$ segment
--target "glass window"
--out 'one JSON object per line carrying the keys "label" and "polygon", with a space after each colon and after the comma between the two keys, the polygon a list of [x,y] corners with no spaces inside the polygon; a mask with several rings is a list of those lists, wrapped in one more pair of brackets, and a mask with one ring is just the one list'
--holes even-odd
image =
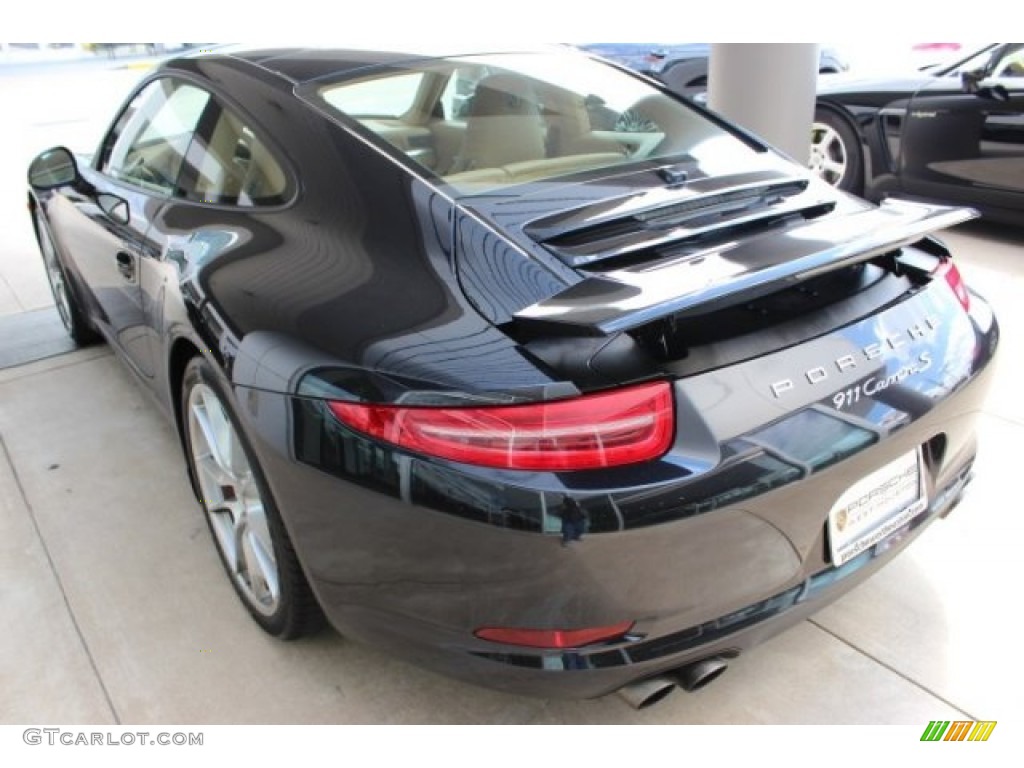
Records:
{"label": "glass window", "polygon": [[168,194],[173,193],[186,151],[196,128],[209,100],[209,94],[199,88],[167,79],[152,82],[133,100],[122,114],[105,144],[101,170],[109,176],[152,190]]}
{"label": "glass window", "polygon": [[257,137],[253,129],[237,115],[217,102],[215,115],[209,115],[188,150],[185,172],[181,183],[183,195],[190,200],[209,203],[244,206],[276,205],[286,201],[287,177],[281,166]]}
{"label": "glass window", "polygon": [[353,117],[395,118],[406,114],[412,107],[424,76],[423,72],[406,72],[381,80],[377,79],[354,83],[345,88],[331,89],[324,92],[323,97],[330,105],[339,111]]}
{"label": "glass window", "polygon": [[441,97],[444,118],[460,120],[465,119],[468,110],[469,102],[475,90],[477,83],[488,74],[486,67],[476,66],[458,67],[449,79]]}
{"label": "glass window", "polygon": [[687,102],[662,92],[642,79],[582,55],[540,53],[487,55],[418,61],[405,69],[390,67],[331,82],[318,82],[300,91],[312,103],[330,114],[352,118],[430,175],[434,175],[460,193],[484,192],[497,188],[599,171],[632,163],[659,160],[694,163],[711,173],[726,173],[747,167],[757,147],[702,116]]}
{"label": "glass window", "polygon": [[992,75],[995,77],[1001,77],[1024,78],[1024,45],[1018,45],[1007,48],[1002,54],[992,69]]}
{"label": "glass window", "polygon": [[[984,69],[988,66],[992,58],[994,45],[991,44],[965,58],[949,66],[941,74],[952,77],[959,77],[962,72],[972,72]],[[932,69],[927,67],[925,71],[929,71]]]}

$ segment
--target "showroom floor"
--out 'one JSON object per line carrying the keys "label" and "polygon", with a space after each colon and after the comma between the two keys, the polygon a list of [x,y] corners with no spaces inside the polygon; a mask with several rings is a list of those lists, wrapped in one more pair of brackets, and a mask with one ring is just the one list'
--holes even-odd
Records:
{"label": "showroom floor", "polygon": [[10,623],[0,661],[0,723],[859,723],[923,725],[934,719],[1017,720],[1024,714],[1024,705],[1010,680],[1005,647],[1015,642],[1018,545],[1024,537],[1024,519],[1009,494],[1024,436],[1024,407],[1015,382],[1020,381],[1023,270],[1019,266],[1024,233],[974,223],[948,235],[968,280],[994,303],[1005,331],[999,373],[980,424],[982,447],[976,479],[960,509],[936,524],[887,568],[832,607],[735,661],[720,681],[695,694],[677,693],[656,707],[636,713],[615,697],[586,702],[566,702],[509,696],[452,682],[345,640],[332,632],[288,645],[266,638],[247,617],[223,576],[200,511],[191,497],[174,434],[154,405],[104,346],[67,352],[47,303],[43,273],[31,243],[20,237],[0,252],[0,276],[14,297],[0,316],[0,439],[0,612]]}

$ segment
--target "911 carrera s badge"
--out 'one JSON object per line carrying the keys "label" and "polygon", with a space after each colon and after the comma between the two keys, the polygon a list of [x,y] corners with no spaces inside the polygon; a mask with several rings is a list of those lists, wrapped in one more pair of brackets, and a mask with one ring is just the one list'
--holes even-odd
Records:
{"label": "911 carrera s badge", "polygon": [[[914,342],[934,335],[940,324],[937,318],[930,316],[898,333],[891,333],[878,337],[878,340],[824,363],[805,370],[799,377],[779,379],[768,386],[776,399],[780,399],[787,393],[795,389],[799,381],[804,380],[813,387],[828,382],[838,375],[864,367],[866,363],[880,359]],[[931,365],[931,357],[929,351],[923,351],[911,362],[894,375],[900,380],[926,369]],[[892,377],[883,377],[879,381],[886,380]]]}

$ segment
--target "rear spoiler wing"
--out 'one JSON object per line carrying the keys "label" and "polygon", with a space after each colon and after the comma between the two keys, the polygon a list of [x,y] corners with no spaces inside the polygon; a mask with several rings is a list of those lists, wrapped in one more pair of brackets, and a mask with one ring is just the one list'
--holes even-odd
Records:
{"label": "rear spoiler wing", "polygon": [[677,256],[668,255],[659,261],[590,276],[562,292],[515,313],[516,323],[531,326],[541,325],[552,331],[588,335],[608,335],[637,328],[662,317],[696,314],[755,299],[825,273],[889,253],[916,242],[931,233],[979,216],[973,209],[931,205],[890,199],[878,206],[843,216],[826,216],[792,228],[767,232]]}

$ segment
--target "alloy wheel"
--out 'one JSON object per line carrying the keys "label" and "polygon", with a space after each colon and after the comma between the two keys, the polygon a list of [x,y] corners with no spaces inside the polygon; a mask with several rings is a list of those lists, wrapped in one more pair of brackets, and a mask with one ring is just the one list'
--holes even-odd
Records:
{"label": "alloy wheel", "polygon": [[812,140],[809,167],[816,174],[832,186],[840,186],[847,171],[849,160],[849,151],[842,137],[836,129],[829,125],[821,122],[814,122],[812,126]]}
{"label": "alloy wheel", "polygon": [[281,600],[280,577],[263,498],[252,468],[232,421],[218,395],[205,383],[199,382],[188,392],[187,411],[191,456],[201,494],[201,499],[216,540],[229,571],[247,602],[260,614],[271,616],[277,610]]}

